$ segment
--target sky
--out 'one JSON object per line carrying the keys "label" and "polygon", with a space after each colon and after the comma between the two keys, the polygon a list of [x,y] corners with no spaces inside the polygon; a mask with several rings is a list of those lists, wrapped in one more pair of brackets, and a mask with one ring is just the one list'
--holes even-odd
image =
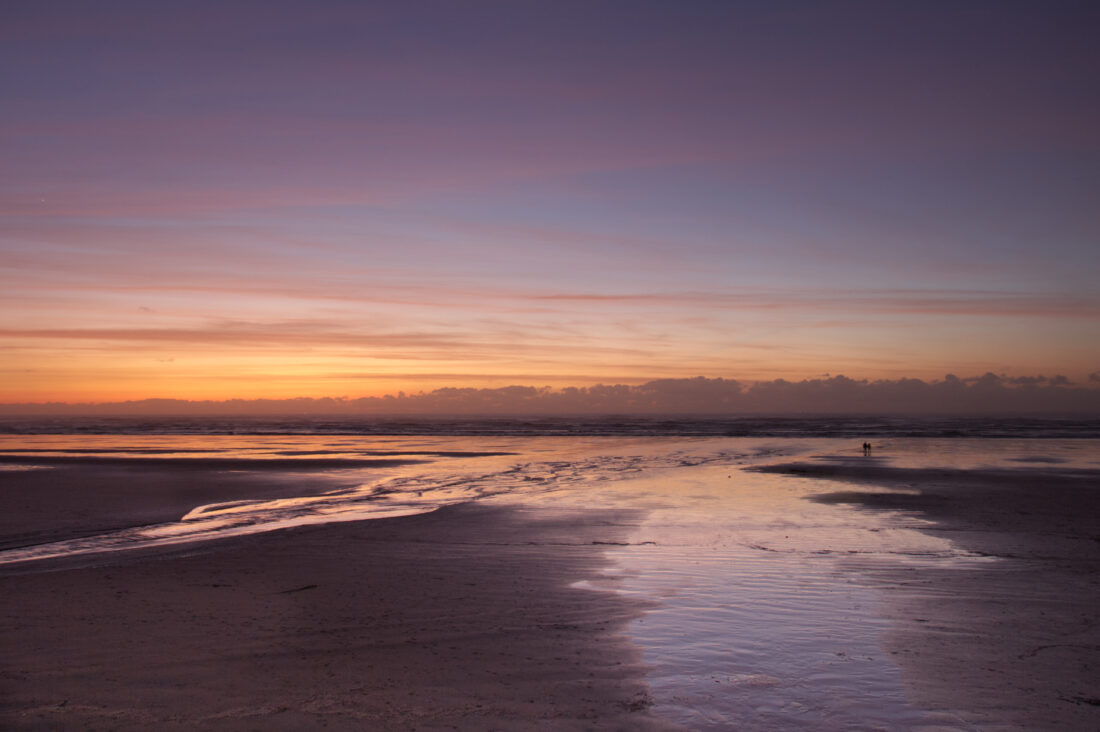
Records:
{"label": "sky", "polygon": [[1094,389],[1100,385],[1100,10],[1094,1],[619,1],[255,2],[40,2],[0,6],[0,403],[356,397],[521,385],[559,389],[706,377],[742,383],[836,379],[947,384],[992,373],[1003,384]]}

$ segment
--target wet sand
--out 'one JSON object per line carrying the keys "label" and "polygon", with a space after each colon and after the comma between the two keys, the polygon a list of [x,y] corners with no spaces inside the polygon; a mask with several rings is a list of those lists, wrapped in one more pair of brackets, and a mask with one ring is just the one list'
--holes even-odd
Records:
{"label": "wet sand", "polygon": [[903,670],[914,701],[928,709],[954,709],[965,720],[981,729],[1100,729],[1100,471],[1021,468],[1016,470],[965,470],[893,467],[877,460],[836,459],[770,466],[761,470],[849,483],[852,489],[822,493],[814,500],[847,504],[869,510],[889,510],[933,522],[919,527],[978,555],[999,559],[974,568],[883,568],[850,561],[848,568],[871,576],[887,597],[885,611],[894,628],[887,636],[887,649]]}
{"label": "wet sand", "polygon": [[[676,476],[664,472],[599,493],[579,490],[571,500],[464,503],[417,516],[310,526],[169,549],[152,549],[0,568],[0,728],[31,729],[453,729],[660,729],[669,726],[653,716],[663,701],[649,697],[639,648],[625,634],[648,607],[634,596],[570,587],[582,579],[607,588],[606,565],[603,550],[636,541],[666,549],[691,501],[728,501],[729,467]],[[860,575],[857,584],[881,590],[890,625],[884,648],[903,671],[910,701],[977,729],[1100,729],[1096,663],[1100,656],[1100,487],[1096,472],[1055,465],[992,470],[900,468],[877,458],[832,457],[757,469],[806,477],[819,502],[895,512],[897,524],[946,537],[980,559],[959,563],[943,558],[910,565],[882,549],[837,560],[837,568]],[[0,474],[0,542],[177,519],[199,503],[317,493],[362,480],[360,473],[226,472],[193,466],[186,471],[90,464]],[[759,637],[745,637],[729,605],[721,616],[718,650],[783,643],[764,622]],[[754,506],[745,504],[746,540],[766,555],[792,547],[768,520],[753,534]],[[722,689],[752,711],[763,693],[736,686]],[[728,534],[728,521],[710,507],[700,527]],[[811,600],[803,587],[793,599],[792,612]],[[674,561],[673,584],[693,581]],[[874,711],[877,698],[870,692],[859,703]],[[673,512],[653,526],[660,505]],[[724,657],[694,674],[718,670]],[[766,615],[768,605],[743,612]],[[695,613],[723,610],[704,604]]]}
{"label": "wet sand", "polygon": [[195,546],[173,553],[115,556],[113,564],[21,573],[14,565],[0,573],[0,727],[7,729],[462,729],[660,729],[666,726],[651,717],[640,658],[623,632],[645,605],[616,594],[569,587],[575,581],[597,578],[605,562],[599,542],[620,542],[640,520],[634,511],[561,512],[464,503],[416,516],[306,527]]}
{"label": "wet sand", "polygon": [[[61,463],[42,470],[7,470],[0,472],[0,550],[91,535],[129,527],[175,521],[195,507],[211,503],[251,499],[270,499],[313,494],[357,484],[362,479],[357,477],[342,480],[339,473],[299,473],[282,468],[277,470],[228,472],[220,466],[194,465],[173,461],[169,469],[154,466],[130,467],[86,459],[72,464]],[[387,461],[387,468],[412,461]],[[20,458],[19,462],[34,464],[40,460]]]}

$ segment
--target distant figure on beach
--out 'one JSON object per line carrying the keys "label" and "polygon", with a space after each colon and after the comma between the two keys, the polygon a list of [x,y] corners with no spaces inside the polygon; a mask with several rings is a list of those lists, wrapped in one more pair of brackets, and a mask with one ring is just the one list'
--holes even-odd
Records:
{"label": "distant figure on beach", "polygon": [[863,454],[868,457],[871,453],[872,445],[868,442],[864,442],[862,446],[863,448]]}

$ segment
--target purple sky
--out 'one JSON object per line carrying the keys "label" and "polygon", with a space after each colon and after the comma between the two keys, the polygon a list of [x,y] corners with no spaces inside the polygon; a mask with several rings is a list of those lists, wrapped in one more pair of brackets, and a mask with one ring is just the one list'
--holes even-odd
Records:
{"label": "purple sky", "polygon": [[841,373],[857,378],[1064,374],[1081,385],[1100,367],[1100,6],[1092,2],[56,2],[45,0],[0,10],[0,401],[361,396],[451,386],[638,384],[653,378],[803,379]]}

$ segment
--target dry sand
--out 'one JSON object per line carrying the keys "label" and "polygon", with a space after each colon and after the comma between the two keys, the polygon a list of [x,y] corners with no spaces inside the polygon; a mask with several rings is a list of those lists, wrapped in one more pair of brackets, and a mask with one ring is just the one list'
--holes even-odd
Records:
{"label": "dry sand", "polygon": [[850,566],[871,574],[884,592],[893,629],[887,638],[888,650],[903,670],[914,701],[924,707],[958,710],[963,718],[981,729],[1100,730],[1100,472],[1085,470],[1030,469],[975,471],[895,468],[875,460],[838,460],[770,466],[764,470],[856,483],[855,489],[819,495],[817,500],[880,510],[902,511],[935,522],[922,530],[942,536],[973,553],[1001,559],[978,567],[936,569],[927,567],[889,569]]}

